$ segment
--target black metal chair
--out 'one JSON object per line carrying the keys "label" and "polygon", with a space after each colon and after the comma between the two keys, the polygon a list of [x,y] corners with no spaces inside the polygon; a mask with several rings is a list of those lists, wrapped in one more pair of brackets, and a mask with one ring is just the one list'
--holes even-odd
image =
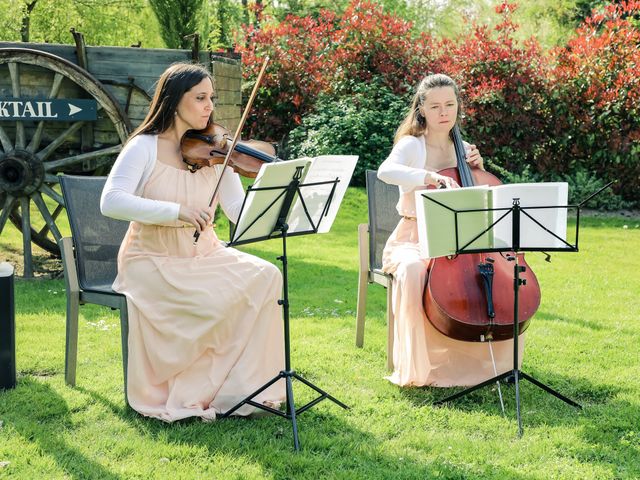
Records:
{"label": "black metal chair", "polygon": [[99,204],[106,177],[72,176],[60,176],[60,182],[71,229],[71,237],[64,237],[59,242],[62,255],[66,286],[67,306],[66,321],[65,381],[68,385],[75,386],[76,380],[79,306],[87,303],[107,306],[120,311],[124,382],[126,399],[128,319],[126,297],[113,291],[111,287],[117,272],[117,254],[130,222],[108,218],[101,214]]}
{"label": "black metal chair", "polygon": [[366,184],[368,200],[368,224],[360,224],[358,228],[359,258],[360,262],[356,322],[356,347],[362,347],[364,340],[364,329],[366,310],[367,285],[372,282],[384,286],[387,290],[387,366],[390,371],[393,367],[393,325],[394,321],[392,309],[392,276],[382,271],[382,253],[387,240],[392,232],[398,224],[399,218],[396,207],[399,197],[398,187],[384,183],[377,178],[377,172],[372,170],[366,170]]}

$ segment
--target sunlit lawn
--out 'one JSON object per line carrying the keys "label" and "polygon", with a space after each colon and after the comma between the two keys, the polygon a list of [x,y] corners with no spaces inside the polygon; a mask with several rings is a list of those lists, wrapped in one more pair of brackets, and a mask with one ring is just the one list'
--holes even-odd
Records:
{"label": "sunlit lawn", "polygon": [[[384,292],[380,286],[370,286],[364,349],[354,347],[357,274],[357,224],[366,221],[366,196],[361,189],[350,189],[331,234],[290,238],[289,245],[293,369],[352,407],[346,411],[325,400],[299,417],[301,453],[293,453],[291,423],[282,418],[234,419],[208,423],[185,421],[170,425],[141,417],[124,405],[117,312],[93,306],[82,307],[77,387],[71,388],[64,385],[65,300],[62,279],[16,280],[17,388],[0,394],[0,478],[72,478],[76,479],[185,478],[246,479],[396,478],[597,479],[640,478],[640,258],[640,220],[586,218],[581,226],[580,253],[555,254],[548,264],[539,253],[527,255],[542,287],[542,304],[528,331],[523,370],[585,406],[575,410],[527,382],[522,384],[523,437],[518,439],[513,386],[503,387],[507,410],[503,418],[495,388],[487,388],[448,406],[436,408],[430,404],[452,391],[429,388],[400,389],[386,382]],[[22,240],[12,226],[0,236],[1,259],[18,259]],[[275,240],[245,248],[279,265],[280,242]],[[297,381],[293,389],[299,404],[312,399],[311,391]]]}

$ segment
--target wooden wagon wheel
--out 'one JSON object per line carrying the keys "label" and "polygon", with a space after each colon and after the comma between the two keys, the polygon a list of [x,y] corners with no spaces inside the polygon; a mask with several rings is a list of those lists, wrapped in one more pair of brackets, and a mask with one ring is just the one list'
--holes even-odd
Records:
{"label": "wooden wagon wheel", "polygon": [[[8,120],[0,121],[0,236],[9,219],[23,233],[24,277],[33,276],[31,241],[55,255],[60,255],[57,243],[61,235],[57,223],[64,208],[64,202],[58,187],[58,173],[92,174],[101,166],[112,161],[131,130],[130,122],[118,103],[100,82],[85,70],[57,56],[37,50],[0,48],[0,78],[10,78],[10,84],[5,87],[5,95],[17,99],[22,95],[44,99],[64,99],[64,91],[95,100],[97,107],[97,122],[103,130],[116,132],[111,136],[94,137],[91,128],[87,139],[84,134],[90,122],[73,120],[68,122]],[[30,215],[32,202],[38,215]],[[3,93],[3,85],[0,85],[0,97]],[[32,83],[37,79],[37,87]],[[82,133],[82,142],[78,140]]]}

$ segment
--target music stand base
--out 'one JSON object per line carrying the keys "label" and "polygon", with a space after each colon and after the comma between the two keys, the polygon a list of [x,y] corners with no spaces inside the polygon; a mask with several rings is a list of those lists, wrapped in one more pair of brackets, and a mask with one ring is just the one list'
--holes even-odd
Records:
{"label": "music stand base", "polygon": [[527,380],[548,393],[556,397],[566,403],[574,407],[581,409],[581,405],[572,400],[519,369],[513,369],[503,373],[462,391],[449,396],[441,400],[434,402],[433,405],[441,405],[450,402],[475,391],[513,375],[515,385],[516,405],[516,413],[518,424],[518,434],[520,438],[523,432],[520,408],[520,399],[519,384],[521,378]]}
{"label": "music stand base", "polygon": [[[514,262],[514,279],[513,344],[513,369],[496,376],[469,388],[433,403],[435,405],[440,405],[452,401],[486,386],[504,379],[512,375],[514,379],[516,393],[516,412],[518,424],[518,434],[520,438],[523,433],[520,408],[520,378],[525,379],[571,406],[582,409],[581,405],[572,400],[520,370],[519,365],[518,341],[519,335],[519,290],[521,286],[526,285],[526,280],[520,278],[520,273],[524,272],[527,268],[518,264],[518,251],[525,251],[578,251],[578,229],[581,203],[578,207],[577,213],[575,245],[571,245],[548,229],[525,211],[531,209],[560,208],[569,208],[569,206],[554,206],[520,207],[520,198],[513,198],[513,205],[509,210],[512,214],[511,239],[511,245],[505,248],[491,249],[467,249],[467,246],[484,233],[490,230],[510,212],[507,212],[468,244],[460,248],[458,244],[458,212],[484,211],[489,212],[506,209],[454,210],[444,206],[455,213],[456,255],[467,253],[513,252],[505,258]],[[528,218],[568,247],[557,248],[531,247],[521,249],[520,227],[522,211]],[[599,190],[597,194],[612,184],[608,184],[607,186]],[[586,201],[591,200],[590,196]]]}
{"label": "music stand base", "polygon": [[[282,255],[276,258],[282,262],[283,288],[283,298],[277,302],[283,307],[283,315],[285,358],[285,369],[247,397],[229,410],[219,415],[222,419],[228,417],[243,405],[247,404],[257,408],[291,420],[292,424],[295,450],[299,451],[300,447],[298,435],[297,416],[323,400],[328,399],[345,409],[349,407],[299,375],[291,368],[290,327],[289,300],[287,246],[288,227],[281,212],[276,228],[281,231],[282,245]],[[280,410],[252,401],[256,396],[274,384],[281,379],[285,379],[286,387],[286,407],[284,412]],[[295,405],[292,380],[295,378],[321,395],[296,410]],[[281,211],[288,212],[292,197],[291,193],[297,188],[298,183],[295,177],[287,189],[289,193]]]}
{"label": "music stand base", "polygon": [[[283,371],[276,376],[236,405],[227,411],[219,415],[220,418],[226,418],[242,406],[246,404],[253,406],[257,408],[285,418],[292,421],[294,444],[295,451],[300,451],[297,423],[297,416],[318,403],[324,399],[328,399],[345,409],[349,407],[331,395],[299,375],[294,371]],[[252,401],[255,397],[281,379],[285,379],[286,389],[286,407],[285,411],[278,410],[267,405],[262,404]],[[321,395],[307,403],[301,407],[296,409],[295,405],[293,389],[293,379],[297,379]]]}

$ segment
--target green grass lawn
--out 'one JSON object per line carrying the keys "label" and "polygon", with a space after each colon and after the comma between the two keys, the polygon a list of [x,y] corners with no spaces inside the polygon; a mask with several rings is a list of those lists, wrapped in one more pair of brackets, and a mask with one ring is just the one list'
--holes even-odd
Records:
{"label": "green grass lawn", "polygon": [[[430,388],[401,389],[384,380],[386,328],[384,314],[385,290],[370,285],[364,349],[354,345],[357,274],[357,224],[366,221],[366,196],[363,190],[350,188],[331,234],[290,238],[288,243],[291,312],[292,362],[294,370],[352,407],[346,411],[325,400],[298,417],[302,452],[293,452],[291,423],[282,418],[232,419],[208,423],[193,420],[169,424],[139,416],[124,405],[117,312],[94,306],[81,308],[77,387],[71,388],[64,385],[65,298],[63,280],[16,280],[16,328],[18,387],[0,394],[0,478],[131,479],[168,478],[267,479],[385,478],[605,479],[640,478],[640,220],[584,218],[580,232],[580,252],[556,254],[548,264],[539,253],[526,255],[542,286],[542,303],[528,330],[523,370],[582,404],[583,410],[574,409],[527,382],[522,383],[521,398],[524,436],[518,439],[513,386],[502,387],[508,412],[502,417],[495,388],[485,388],[449,406],[434,408],[431,403],[453,391]],[[245,249],[275,262],[282,243],[274,239]],[[0,260],[11,258],[22,243],[18,234],[6,235],[0,237]],[[294,392],[299,405],[313,398],[311,390],[294,381]]]}

